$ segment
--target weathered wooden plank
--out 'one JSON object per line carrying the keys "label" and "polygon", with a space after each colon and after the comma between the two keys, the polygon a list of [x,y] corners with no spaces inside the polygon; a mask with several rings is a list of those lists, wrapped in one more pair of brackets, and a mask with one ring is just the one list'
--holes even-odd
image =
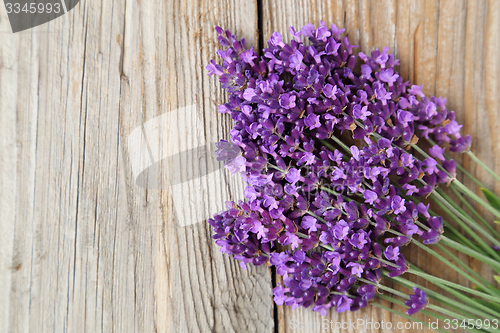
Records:
{"label": "weathered wooden plank", "polygon": [[[271,331],[273,326],[270,275],[264,267],[254,268],[244,271],[240,269],[238,263],[221,255],[218,249],[208,237],[211,233],[208,224],[191,225],[181,228],[174,224],[167,223],[162,231],[160,254],[157,258],[168,268],[166,275],[156,275],[158,288],[169,287],[167,299],[161,300],[157,309],[159,318],[166,318],[158,330],[176,331],[175,320],[182,319],[185,323],[185,331],[258,331]],[[228,118],[217,115],[215,105],[225,99],[216,78],[207,78],[204,66],[215,55],[216,47],[213,27],[217,24],[233,31],[246,38],[250,45],[257,45],[256,30],[256,4],[249,2],[231,2],[225,3],[202,2],[198,5],[178,4],[173,2],[175,16],[165,18],[166,30],[181,32],[167,35],[167,45],[175,45],[173,49],[168,50],[166,57],[168,77],[180,82],[166,85],[164,98],[170,110],[192,104],[202,107],[203,112],[202,117],[205,130],[204,136],[207,143],[222,137],[227,138],[231,122]],[[166,206],[161,212],[167,220],[172,219],[172,200],[167,196],[169,192],[163,192],[162,201]],[[203,195],[210,197],[224,195],[223,184],[213,184],[214,188],[208,187]],[[176,305],[180,290],[184,290],[185,295],[180,306]],[[213,213],[216,208],[211,204],[202,208]],[[231,187],[241,192],[242,186]],[[212,292],[215,297],[209,297]],[[192,257],[189,253],[197,254]]]}
{"label": "weathered wooden plank", "polygon": [[[292,25],[299,28],[308,23],[318,24],[321,19],[328,24],[335,23],[346,30],[351,42],[360,46],[359,51],[369,52],[373,49],[387,46],[401,61],[400,74],[414,84],[424,85],[424,93],[448,97],[448,108],[456,111],[458,121],[464,124],[464,132],[472,134],[474,142],[473,149],[487,165],[500,172],[498,156],[499,103],[499,67],[500,57],[492,50],[497,50],[500,41],[499,26],[500,11],[498,2],[428,1],[305,1],[263,1],[263,26],[264,42],[268,39],[273,31],[279,31],[288,38],[288,27]],[[410,261],[443,277],[467,285],[466,281],[454,272],[447,269],[436,259],[410,246],[405,252]],[[395,327],[397,321],[406,324],[407,320],[372,307],[353,314],[338,314],[330,312],[328,320],[344,322],[352,322],[360,319],[374,322],[391,321]],[[322,317],[307,310],[291,310],[285,307],[279,307],[279,332],[301,331],[292,328],[292,323],[322,322]],[[499,191],[499,184],[494,184],[488,175],[458,155],[458,161],[462,163],[494,190]],[[484,277],[492,278],[492,270],[470,259],[470,265],[482,273]],[[361,332],[371,332],[377,329],[360,329]],[[322,332],[339,331],[321,328]],[[415,277],[409,278],[414,281],[423,282]],[[443,267],[438,273],[435,267]],[[400,331],[417,332],[411,329]],[[465,184],[473,186],[469,181]],[[405,309],[395,307],[401,311]]]}
{"label": "weathered wooden plank", "polygon": [[[218,24],[246,38],[250,45],[257,45],[257,11],[256,2],[137,2],[130,0],[125,2],[81,3],[75,10],[59,19],[24,33],[10,35],[4,7],[0,6],[0,165],[0,226],[0,331],[272,331],[273,325],[269,272],[263,267],[242,271],[235,262],[220,255],[210,238],[210,227],[196,219],[221,208],[220,199],[242,191],[238,180],[218,172],[191,180],[181,194],[172,185],[195,175],[204,175],[214,168],[197,149],[167,161],[159,174],[146,174],[156,187],[138,186],[134,166],[140,153],[158,157],[183,145],[203,145],[228,136],[230,120],[215,113],[215,105],[226,98],[215,79],[207,78],[203,67],[216,52],[214,26]],[[489,165],[499,171],[498,139],[500,57],[496,55],[500,42],[500,10],[498,2],[426,1],[334,1],[263,2],[262,22],[266,39],[275,30],[286,32],[290,24],[299,27],[308,22],[318,23],[320,19],[345,27],[351,39],[365,52],[377,47],[389,46],[401,60],[401,75],[417,84],[424,84],[424,92],[448,97],[448,104],[475,139],[474,150]],[[165,114],[190,105],[196,106],[197,113],[188,120],[179,115],[178,123],[197,125],[195,135],[176,130],[171,123],[159,128],[178,135],[147,136],[147,147],[135,146],[130,133]],[[329,320],[348,322],[358,320],[407,322],[373,307],[354,314],[330,315]],[[308,311],[279,308],[280,331],[291,331],[291,322],[321,322],[321,318]],[[419,266],[433,268],[440,263],[410,247],[407,252]],[[500,187],[466,158],[463,163],[496,191]],[[199,196],[179,207],[174,198],[198,191]],[[490,268],[469,262],[485,276],[491,276]],[[443,277],[466,283],[448,270],[442,270]]]}
{"label": "weathered wooden plank", "polygon": [[[19,258],[13,256],[13,248],[15,231],[16,209],[16,189],[17,181],[16,164],[11,162],[16,161],[18,154],[18,146],[16,134],[16,113],[14,112],[18,95],[16,91],[18,69],[15,52],[8,52],[18,48],[18,39],[8,40],[9,48],[1,49],[0,58],[1,73],[0,78],[0,92],[9,92],[10,99],[0,98],[0,120],[0,124],[6,124],[10,126],[1,126],[0,138],[0,242],[0,284],[4,287],[0,289],[0,309],[0,331],[7,331],[11,312],[10,307],[11,288],[13,287],[13,279],[23,277],[27,280],[28,274],[20,275],[20,270],[23,266],[15,263]],[[1,29],[9,28],[8,23],[5,19],[6,15],[2,11],[0,23]],[[25,212],[29,214],[33,211],[27,205]],[[29,238],[29,231],[24,234]],[[1,110],[10,110],[10,112],[2,112]],[[2,44],[6,44],[3,37]]]}
{"label": "weathered wooden plank", "polygon": [[[160,142],[148,141],[149,147],[135,146],[130,133],[162,115],[195,104],[201,124],[194,136],[176,138],[177,142],[196,142],[204,145],[227,137],[231,120],[216,113],[216,104],[225,98],[216,79],[206,77],[205,66],[216,51],[214,25],[221,25],[245,37],[250,45],[257,45],[257,8],[255,2],[226,1],[214,3],[208,1],[158,2],[128,0],[124,2],[82,2],[67,15],[24,33],[10,34],[5,12],[1,7],[0,74],[1,199],[0,292],[0,331],[5,332],[29,331],[206,332],[272,331],[274,327],[271,298],[270,272],[264,267],[242,270],[237,263],[221,255],[211,238],[211,227],[203,221],[181,221],[179,207],[175,207],[173,183],[183,177],[206,174],[214,167],[195,150],[180,155],[180,160],[166,160],[156,187],[139,186],[133,168],[140,153],[163,157],[162,152],[173,148],[175,134],[159,136]],[[197,177],[187,194],[206,199],[198,206],[186,201],[189,215],[206,217],[222,207],[221,201],[242,190],[240,181],[216,170],[213,177]]]}

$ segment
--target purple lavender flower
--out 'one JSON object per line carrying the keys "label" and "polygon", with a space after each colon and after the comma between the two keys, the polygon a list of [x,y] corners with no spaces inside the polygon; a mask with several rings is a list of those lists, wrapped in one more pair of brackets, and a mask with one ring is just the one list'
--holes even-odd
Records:
{"label": "purple lavender flower", "polygon": [[415,287],[413,288],[414,294],[410,295],[410,299],[404,302],[406,306],[410,307],[409,308],[406,312],[407,315],[412,315],[418,312],[422,309],[423,309],[428,305],[428,301],[427,296],[424,291],[421,290]]}
{"label": "purple lavender flower", "polygon": [[368,80],[369,79],[371,78],[372,68],[368,65],[365,64],[361,65],[361,77]]}
{"label": "purple lavender flower", "polygon": [[305,164],[306,166],[311,165],[314,163],[316,158],[315,155],[309,152],[304,152],[299,160],[297,164],[300,165]]}
{"label": "purple lavender flower", "polygon": [[348,224],[344,220],[340,220],[338,223],[333,226],[333,229],[332,227],[334,237],[339,240],[345,240],[348,235],[350,228]]}
{"label": "purple lavender flower", "polygon": [[363,107],[359,105],[355,105],[353,108],[353,114],[355,118],[360,119],[364,121],[368,119],[366,118],[372,114],[370,113],[372,112],[368,111],[368,106],[363,106]]}
{"label": "purple lavender flower", "polygon": [[295,103],[296,97],[295,95],[291,95],[287,93],[280,95],[279,100],[279,105],[285,109],[289,109],[294,108],[296,104]]}
{"label": "purple lavender flower", "polygon": [[253,60],[257,58],[257,57],[254,52],[253,47],[250,49],[245,51],[240,54],[240,58],[246,63],[251,64],[249,65],[254,66],[254,64]]}
{"label": "purple lavender flower", "polygon": [[412,94],[419,97],[424,98],[425,96],[422,92],[423,84],[422,86],[412,85],[410,89],[409,88],[408,93]]}
{"label": "purple lavender flower", "polygon": [[305,125],[309,127],[311,129],[317,128],[321,126],[321,124],[319,120],[320,119],[318,115],[314,114],[311,114],[307,116],[304,121]]}
{"label": "purple lavender flower", "polygon": [[382,102],[382,105],[387,105],[387,101],[391,99],[392,95],[392,93],[387,91],[384,87],[380,87],[375,90],[375,92],[376,98]]}
{"label": "purple lavender flower", "polygon": [[369,190],[365,190],[363,193],[365,200],[365,202],[370,204],[371,206],[378,198],[378,196],[376,192]]}
{"label": "purple lavender flower", "polygon": [[245,90],[243,94],[243,98],[248,101],[250,101],[257,95],[255,91],[255,89],[249,88],[245,89]]}
{"label": "purple lavender flower", "polygon": [[246,169],[246,160],[243,156],[239,156],[235,158],[230,162],[226,161],[225,166],[231,173],[233,175],[237,173],[241,173],[245,171]]}
{"label": "purple lavender flower", "polygon": [[406,127],[413,119],[413,117],[412,113],[403,110],[399,110],[397,114],[397,118],[400,123],[404,126]]}
{"label": "purple lavender flower", "polygon": [[225,140],[220,140],[219,142],[215,144],[218,149],[215,152],[218,161],[225,161],[229,163],[233,161],[236,157],[240,155],[241,151],[241,149],[236,145],[229,142]]}
{"label": "purple lavender flower", "polygon": [[437,231],[442,231],[443,229],[443,218],[440,216],[431,216],[427,221],[427,225],[428,223],[429,227]]}
{"label": "purple lavender flower", "polygon": [[394,196],[392,200],[391,207],[395,214],[400,214],[406,211],[405,203],[405,199],[403,199],[399,196]]}
{"label": "purple lavender flower", "polygon": [[270,253],[270,263],[276,266],[279,266],[284,265],[291,259],[289,255],[288,254],[283,252],[279,253],[274,252],[276,253]]}
{"label": "purple lavender flower", "polygon": [[362,230],[357,233],[353,234],[349,240],[349,243],[353,246],[359,248],[357,249],[361,249],[365,246],[364,245],[368,243],[367,238],[367,233]]}
{"label": "purple lavender flower", "polygon": [[407,196],[411,196],[415,193],[418,192],[418,188],[414,185],[409,184],[405,184],[401,187],[403,187],[403,189],[407,191],[406,194]]}
{"label": "purple lavender flower", "polygon": [[443,155],[445,148],[443,148],[439,147],[441,146],[435,145],[430,149],[429,148],[429,152],[431,156],[437,158],[442,161],[446,160],[445,159]]}
{"label": "purple lavender flower", "polygon": [[429,245],[427,244],[433,244],[437,243],[440,239],[441,238],[441,234],[439,233],[434,229],[428,229],[427,231],[423,232],[422,233],[420,236],[423,240],[423,244]]}
{"label": "purple lavender flower", "polygon": [[403,166],[411,168],[414,166],[414,160],[412,155],[411,154],[403,153],[401,156],[401,161],[403,165]]}
{"label": "purple lavender flower", "polygon": [[314,32],[316,29],[316,27],[311,23],[307,23],[302,29],[302,34],[307,37],[312,37],[314,36]]}
{"label": "purple lavender flower", "polygon": [[364,270],[363,269],[363,265],[362,265],[358,263],[351,262],[347,264],[346,267],[351,268],[351,272],[352,274],[358,276],[356,277],[361,277],[361,273],[362,274]]}
{"label": "purple lavender flower", "polygon": [[301,226],[305,229],[311,232],[317,231],[319,229],[317,229],[319,225],[316,223],[317,221],[314,217],[310,216],[304,216],[302,220]]}
{"label": "purple lavender flower", "polygon": [[345,295],[341,295],[343,296],[339,296],[337,302],[336,300],[337,308],[337,312],[340,313],[344,312],[350,309],[350,306],[352,302],[352,300]]}
{"label": "purple lavender flower", "polygon": [[385,249],[384,253],[385,257],[389,260],[397,260],[397,259],[399,256],[399,247],[394,247],[391,245],[390,245]]}
{"label": "purple lavender flower", "polygon": [[306,259],[306,255],[304,251],[300,250],[295,250],[297,251],[294,251],[292,256],[295,261],[299,264],[303,264]]}
{"label": "purple lavender flower", "polygon": [[300,31],[296,32],[294,28],[291,26],[290,25],[289,31],[292,36],[297,40],[295,41],[299,41],[300,42],[301,38],[300,40],[300,35],[302,35],[302,31]]}
{"label": "purple lavender flower", "polygon": [[[407,271],[408,266],[400,251],[417,233],[426,245],[439,241],[442,231],[442,219],[430,216],[427,207],[402,198],[399,188],[391,182],[397,181],[408,196],[425,196],[441,183],[449,182],[454,177],[456,166],[453,161],[444,159],[444,143],[453,152],[462,152],[470,149],[470,137],[460,135],[461,126],[455,121],[453,112],[445,109],[445,99],[425,96],[420,86],[409,86],[394,69],[399,63],[387,49],[373,51],[369,57],[363,53],[352,55],[353,47],[334,23],[329,30],[322,21],[319,27],[309,24],[300,31],[289,28],[294,40],[286,44],[280,33],[274,32],[260,58],[252,49],[246,49],[244,40],[238,40],[228,31],[217,28],[218,40],[224,49],[217,52],[223,64],[211,61],[207,68],[209,75],[215,74],[229,94],[228,102],[218,107],[221,113],[229,113],[235,124],[230,132],[231,142],[218,143],[217,158],[223,160],[232,173],[240,172],[246,185],[244,194],[248,202],[228,203],[227,210],[208,220],[214,229],[214,239],[224,253],[234,256],[244,268],[247,263],[273,265],[284,282],[273,290],[275,302],[280,305],[311,307],[324,316],[331,307],[340,312],[362,308],[375,296],[375,288],[359,282],[361,277],[379,284],[382,268],[389,271],[389,276],[398,276]],[[431,157],[422,161],[409,150],[408,144],[417,142],[419,138],[432,138],[438,144],[429,150]],[[318,140],[335,144],[330,138],[342,135],[363,141],[365,146],[351,145],[345,156]],[[420,230],[416,222],[420,217],[429,230]],[[383,255],[397,266],[386,265],[381,259]],[[401,233],[397,237],[387,236],[391,229]],[[360,71],[354,67],[358,58],[362,61]],[[310,45],[303,45],[301,35],[309,39]],[[383,243],[389,244],[382,253]],[[442,166],[451,176],[441,171]]]}
{"label": "purple lavender flower", "polygon": [[289,183],[293,184],[297,183],[300,179],[300,172],[298,169],[294,168],[290,168],[285,176],[285,178]]}
{"label": "purple lavender flower", "polygon": [[340,38],[340,35],[346,30],[344,29],[338,29],[335,23],[332,23],[331,28],[332,33],[335,37]]}
{"label": "purple lavender flower", "polygon": [[436,173],[439,171],[437,167],[438,164],[436,160],[432,158],[428,158],[423,161],[423,165],[426,167],[425,171],[430,175],[434,174],[432,173]]}
{"label": "purple lavender flower", "polygon": [[296,70],[297,71],[301,70],[304,66],[305,65],[301,62],[304,58],[303,54],[300,51],[296,50],[295,50],[293,54],[289,57],[290,65],[290,67]]}
{"label": "purple lavender flower", "polygon": [[284,41],[283,43],[282,35],[278,32],[273,32],[273,33],[270,39],[270,43],[275,46],[277,46],[284,47],[285,45]]}
{"label": "purple lavender flower", "polygon": [[331,33],[326,26],[322,26],[316,29],[316,31],[315,38],[324,42],[328,39],[327,38],[331,36]]}
{"label": "purple lavender flower", "polygon": [[399,76],[398,74],[395,74],[393,69],[392,68],[388,68],[388,69],[380,71],[380,73],[379,77],[381,81],[386,82],[391,86],[394,84]]}
{"label": "purple lavender flower", "polygon": [[288,288],[282,288],[284,287],[280,284],[279,284],[273,289],[274,299],[275,303],[278,305],[283,305],[283,304],[289,297],[284,294],[288,291]]}
{"label": "purple lavender flower", "polygon": [[223,75],[223,67],[217,64],[216,64],[214,60],[211,60],[210,64],[206,66],[206,68],[209,72],[209,75],[211,75],[215,74],[219,76]]}
{"label": "purple lavender flower", "polygon": [[323,88],[323,90],[322,90],[326,97],[333,99],[336,99],[336,95],[338,90],[336,85],[334,86],[328,83]]}

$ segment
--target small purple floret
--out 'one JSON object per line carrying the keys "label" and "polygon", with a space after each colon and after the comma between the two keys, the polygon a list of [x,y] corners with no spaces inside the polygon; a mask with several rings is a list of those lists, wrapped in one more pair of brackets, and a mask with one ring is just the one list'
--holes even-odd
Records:
{"label": "small purple floret", "polygon": [[405,301],[404,304],[410,308],[406,311],[407,316],[408,315],[412,315],[418,312],[423,309],[428,305],[428,301],[427,296],[425,292],[415,287],[413,288],[414,294],[410,295],[410,300]]}

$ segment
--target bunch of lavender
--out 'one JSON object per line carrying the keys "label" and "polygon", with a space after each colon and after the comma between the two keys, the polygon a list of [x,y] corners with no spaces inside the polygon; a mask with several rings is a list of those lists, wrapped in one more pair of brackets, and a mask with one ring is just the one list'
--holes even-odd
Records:
{"label": "bunch of lavender", "polygon": [[[386,294],[404,298],[408,309],[406,316],[422,311],[440,319],[443,315],[456,319],[494,319],[500,317],[500,290],[451,253],[450,247],[488,264],[500,273],[500,235],[461,195],[479,203],[499,218],[500,199],[484,188],[488,202],[483,200],[456,179],[456,168],[462,168],[444,152],[466,153],[485,167],[470,151],[471,136],[462,136],[453,111],[446,110],[446,99],[424,96],[422,87],[405,83],[394,67],[400,64],[387,50],[353,54],[354,47],[333,23],[329,29],[322,21],[318,28],[308,23],[300,32],[290,27],[291,41],[286,43],[278,32],[274,33],[259,57],[253,48],[247,49],[244,39],[238,40],[228,31],[216,28],[221,49],[217,53],[222,60],[221,65],[212,60],[207,67],[210,76],[215,74],[229,95],[228,103],[219,106],[219,112],[230,114],[234,122],[229,141],[222,140],[218,145],[217,156],[233,174],[240,173],[245,183],[245,202],[227,202],[227,210],[208,220],[214,228],[214,237],[222,252],[232,255],[245,267],[248,263],[273,266],[284,281],[273,289],[275,304],[308,307],[325,315],[330,307],[339,312],[357,310],[371,303],[383,307],[377,300],[382,298],[398,304],[402,302]],[[474,284],[474,289],[440,279],[407,262],[399,248],[412,243],[435,256]],[[432,198],[472,239],[468,238],[421,202],[426,197]],[[447,294],[439,294],[402,278],[403,273],[415,274],[442,288]],[[441,190],[440,186],[449,186],[480,223]],[[385,280],[414,289],[414,294],[407,295],[386,286]],[[433,243],[456,263],[447,260],[428,245]],[[424,149],[416,144],[426,140],[432,148]],[[476,178],[464,171],[474,182],[485,188]]]}

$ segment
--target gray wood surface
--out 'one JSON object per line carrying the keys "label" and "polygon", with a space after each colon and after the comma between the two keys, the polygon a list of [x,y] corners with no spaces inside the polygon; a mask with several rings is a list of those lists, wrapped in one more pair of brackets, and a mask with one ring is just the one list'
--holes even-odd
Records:
{"label": "gray wood surface", "polygon": [[[217,115],[216,103],[224,98],[218,82],[206,76],[205,66],[216,50],[214,25],[219,24],[244,35],[252,45],[256,40],[256,3],[159,1],[84,1],[62,18],[12,36],[2,4],[0,45],[1,165],[1,219],[0,332],[152,332],[209,332],[273,331],[270,271],[264,267],[242,270],[237,263],[221,255],[211,238],[211,228],[206,221],[179,221],[173,206],[167,174],[160,173],[159,188],[144,188],[136,184],[130,155],[137,147],[128,146],[130,132],[162,114],[195,104],[201,112],[202,128],[197,140],[208,143],[228,136],[230,119]],[[220,209],[233,181],[235,189],[241,191],[235,179],[225,182],[212,180],[206,207],[190,207],[206,217]],[[205,164],[181,161],[188,167],[207,168]],[[198,187],[189,193],[204,198]],[[169,145],[194,139],[182,137]],[[193,160],[199,157],[192,153],[182,157]],[[178,166],[170,166],[171,173],[179,174]]]}
{"label": "gray wood surface", "polygon": [[[232,120],[217,113],[217,105],[227,99],[216,79],[207,77],[204,67],[217,51],[214,26],[219,25],[245,38],[250,46],[259,46],[259,25],[265,41],[275,29],[287,36],[289,24],[299,27],[309,22],[318,24],[320,19],[345,28],[352,42],[360,45],[361,52],[388,45],[401,61],[401,75],[416,84],[424,84],[424,93],[444,96],[474,141],[473,149],[485,163],[500,173],[500,147],[498,136],[500,113],[500,1],[287,1],[173,1],[82,1],[75,9],[55,21],[12,35],[4,6],[0,5],[0,332],[294,332],[291,321],[318,322],[323,319],[309,310],[275,309],[272,300],[272,274],[266,267],[242,269],[238,263],[222,255],[212,239],[206,218],[223,208],[224,200],[241,198],[242,183],[212,162],[213,143],[228,136]],[[407,322],[403,319],[371,306],[363,311],[339,315],[331,312],[329,321],[359,320]],[[410,247],[406,252],[420,267],[434,270],[440,263]],[[462,163],[497,193],[500,186],[466,158]],[[442,268],[439,276],[464,283],[455,273]],[[470,264],[492,279],[491,271],[471,260]],[[359,332],[384,332],[388,330],[366,329]]]}

